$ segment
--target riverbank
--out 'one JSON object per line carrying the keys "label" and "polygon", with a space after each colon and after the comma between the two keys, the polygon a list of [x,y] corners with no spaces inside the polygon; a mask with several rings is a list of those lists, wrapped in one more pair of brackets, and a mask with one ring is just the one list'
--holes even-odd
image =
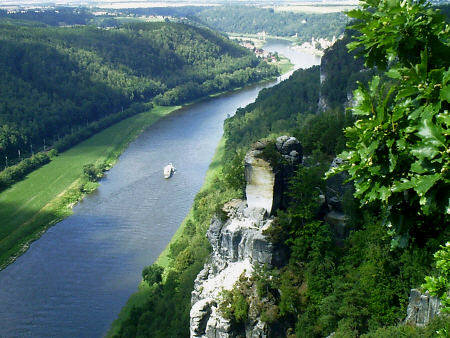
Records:
{"label": "riverbank", "polygon": [[[156,106],[150,111],[138,114],[120,122],[98,133],[86,140],[53,158],[51,162],[30,173],[25,179],[16,183],[10,188],[0,193],[0,218],[3,222],[0,232],[0,271],[13,262],[21,255],[26,252],[32,242],[40,238],[45,231],[49,228],[72,214],[72,208],[88,194],[95,191],[99,183],[91,183],[83,176],[83,166],[87,164],[106,164],[107,168],[111,168],[128,145],[147,128],[163,117],[181,108],[187,107],[204,100],[240,90],[245,87],[239,87],[206,96],[180,106]],[[284,60],[278,66],[281,74],[290,70],[294,67],[289,61]],[[271,77],[248,85],[256,85],[275,80]]]}
{"label": "riverbank", "polygon": [[145,129],[161,118],[180,108],[180,106],[171,106],[169,107],[156,107],[147,112],[141,113],[120,122],[102,131],[54,158],[51,162],[31,173],[24,179],[0,194],[0,219],[2,219],[2,225],[0,233],[0,270],[13,262],[17,257],[24,253],[32,242],[40,237],[48,228],[70,215],[72,207],[87,194],[95,190],[99,183],[89,183],[83,176],[83,166],[90,163],[98,164],[105,163],[110,167],[115,163],[120,155],[135,138]]}
{"label": "riverbank", "polygon": [[[224,203],[224,201],[239,197],[236,191],[229,189],[225,191],[219,191],[219,187],[214,183],[221,179],[224,164],[225,144],[225,138],[222,137],[207,171],[203,186],[196,196],[204,196],[201,203],[196,201],[188,214],[166,247],[161,253],[154,263],[165,268],[164,274],[166,277],[170,270],[169,264],[170,262],[170,246],[178,241],[187,230],[188,224],[195,222],[195,218],[194,213],[200,213],[203,215],[202,219],[207,220],[205,226],[209,226],[209,221],[216,211],[216,206]],[[138,291],[131,295],[127,302],[122,309],[116,319],[111,325],[110,329],[107,334],[107,337],[112,337],[119,333],[120,328],[123,326],[124,321],[128,319],[133,308],[138,307],[147,303],[148,299],[152,296],[154,289],[142,280],[138,287]]]}
{"label": "riverbank", "polygon": [[270,39],[278,40],[282,40],[291,42],[292,48],[298,51],[321,57],[324,53],[324,50],[320,50],[312,47],[306,48],[299,44],[299,38],[295,37],[288,37],[268,35],[268,34],[263,35],[259,34],[227,33],[230,39],[239,39],[252,41],[256,48],[263,48],[264,44]]}
{"label": "riverbank", "polygon": [[[201,203],[196,201],[165,248],[160,254],[154,263],[165,269],[164,275],[167,276],[170,270],[170,247],[178,241],[187,230],[188,225],[199,221],[195,219],[195,213],[204,215],[200,218],[205,221],[204,227],[208,227],[210,219],[216,211],[216,206],[230,199],[239,197],[239,193],[231,189],[222,192],[215,183],[223,179],[222,170],[224,166],[225,142],[225,138],[222,136],[206,174],[202,187],[196,196],[204,196]],[[131,295],[127,302],[123,307],[107,333],[107,337],[112,337],[119,333],[120,328],[123,327],[123,323],[128,319],[133,308],[143,306],[154,293],[154,289],[142,280],[138,287],[138,291]],[[285,74],[293,69],[294,66],[289,59],[283,56],[284,64],[280,69],[280,74]]]}

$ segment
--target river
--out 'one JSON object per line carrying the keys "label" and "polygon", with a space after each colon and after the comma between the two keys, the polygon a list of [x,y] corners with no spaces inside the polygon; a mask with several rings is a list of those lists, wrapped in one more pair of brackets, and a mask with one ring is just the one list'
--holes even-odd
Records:
{"label": "river", "polygon": [[[87,197],[75,207],[73,215],[52,227],[21,256],[12,264],[0,272],[0,337],[98,337],[103,336],[131,294],[135,292],[144,266],[151,264],[165,247],[190,209],[195,195],[201,187],[207,170],[223,131],[223,122],[226,117],[255,100],[259,91],[280,81],[276,80],[262,85],[256,85],[242,90],[206,100],[182,109],[160,120],[140,135],[120,157],[117,163],[102,180],[98,190]],[[286,41],[269,41],[265,49],[278,52],[290,58],[297,68],[307,68],[320,62],[320,58],[290,48]],[[171,161],[178,170],[170,180],[164,180],[161,169]]]}

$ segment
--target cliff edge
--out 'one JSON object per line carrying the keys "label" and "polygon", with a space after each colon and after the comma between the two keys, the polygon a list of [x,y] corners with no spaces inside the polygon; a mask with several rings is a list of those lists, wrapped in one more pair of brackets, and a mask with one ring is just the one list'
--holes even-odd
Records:
{"label": "cliff edge", "polygon": [[232,289],[241,276],[250,277],[256,265],[277,266],[283,264],[286,258],[284,251],[273,246],[263,233],[273,221],[273,214],[278,208],[282,208],[286,203],[284,195],[287,185],[287,181],[302,160],[302,149],[300,144],[294,137],[282,136],[277,139],[275,143],[265,142],[257,142],[247,154],[245,158],[246,200],[233,200],[223,205],[223,213],[221,217],[216,216],[212,219],[210,227],[207,233],[207,237],[212,247],[212,253],[208,262],[197,276],[195,282],[191,300],[192,305],[190,313],[190,337],[234,337],[238,335],[244,335],[248,337],[267,337],[270,333],[270,328],[256,316],[252,320],[248,321],[240,331],[236,331],[231,321],[223,316],[219,308],[221,291]]}

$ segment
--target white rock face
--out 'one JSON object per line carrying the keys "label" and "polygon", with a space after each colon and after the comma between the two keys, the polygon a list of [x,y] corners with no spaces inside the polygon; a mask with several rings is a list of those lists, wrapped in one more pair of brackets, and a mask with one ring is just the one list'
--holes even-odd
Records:
{"label": "white rock face", "polygon": [[285,161],[277,168],[273,168],[271,164],[261,157],[263,150],[268,144],[260,141],[255,143],[252,150],[247,153],[245,157],[246,196],[249,208],[263,208],[270,215],[283,204],[282,202],[284,190],[286,183],[286,177],[291,176],[294,170],[302,160],[302,148],[299,142],[296,138],[287,136],[279,136],[275,142],[276,150],[278,151],[280,160]]}
{"label": "white rock face", "polygon": [[261,321],[257,314],[245,324],[245,332],[237,332],[230,321],[222,317],[218,309],[221,290],[232,290],[241,275],[250,277],[253,272],[255,264],[266,265],[278,265],[285,260],[284,251],[275,249],[263,233],[272,223],[271,213],[283,204],[283,196],[287,180],[292,174],[302,159],[302,147],[294,137],[282,136],[277,139],[275,144],[281,164],[275,169],[265,160],[259,157],[268,144],[264,142],[255,143],[252,150],[245,156],[245,175],[247,183],[246,192],[247,200],[233,200],[224,205],[223,209],[227,216],[227,220],[222,220],[217,217],[213,217],[207,236],[213,251],[209,261],[198,275],[195,281],[191,299],[192,305],[190,315],[190,337],[235,337],[239,336],[254,337],[269,337],[269,328],[267,324]]}
{"label": "white rock face", "polygon": [[440,299],[436,297],[433,297],[427,292],[423,294],[417,289],[411,289],[410,293],[409,302],[407,309],[407,316],[405,320],[405,324],[415,325],[422,327],[428,324],[434,317],[439,315],[441,306]]}
{"label": "white rock face", "polygon": [[[271,265],[275,258],[272,245],[262,233],[272,223],[272,218],[267,218],[267,213],[264,208],[249,208],[244,200],[234,200],[223,206],[229,218],[225,223],[217,218],[213,219],[207,236],[213,248],[213,252],[210,260],[196,278],[192,295],[192,305],[190,315],[190,331],[191,337],[235,337],[231,323],[226,319],[222,317],[218,309],[219,294],[223,290],[231,290],[242,274],[248,277],[252,275],[254,263]],[[260,327],[265,328],[264,323],[257,323]]]}
{"label": "white rock face", "polygon": [[259,150],[254,150],[247,154],[245,158],[245,174],[247,182],[246,189],[247,203],[250,208],[263,208],[270,214],[272,211],[274,196],[275,175],[271,166],[269,163],[262,159],[256,157],[262,152]]}

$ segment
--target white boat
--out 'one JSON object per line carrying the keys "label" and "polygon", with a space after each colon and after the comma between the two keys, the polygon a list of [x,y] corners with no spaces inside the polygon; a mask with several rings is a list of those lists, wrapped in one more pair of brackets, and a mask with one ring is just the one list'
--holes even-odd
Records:
{"label": "white boat", "polygon": [[165,166],[163,171],[164,173],[164,178],[168,179],[169,178],[172,176],[175,170],[175,168],[172,163],[170,163],[166,166]]}

